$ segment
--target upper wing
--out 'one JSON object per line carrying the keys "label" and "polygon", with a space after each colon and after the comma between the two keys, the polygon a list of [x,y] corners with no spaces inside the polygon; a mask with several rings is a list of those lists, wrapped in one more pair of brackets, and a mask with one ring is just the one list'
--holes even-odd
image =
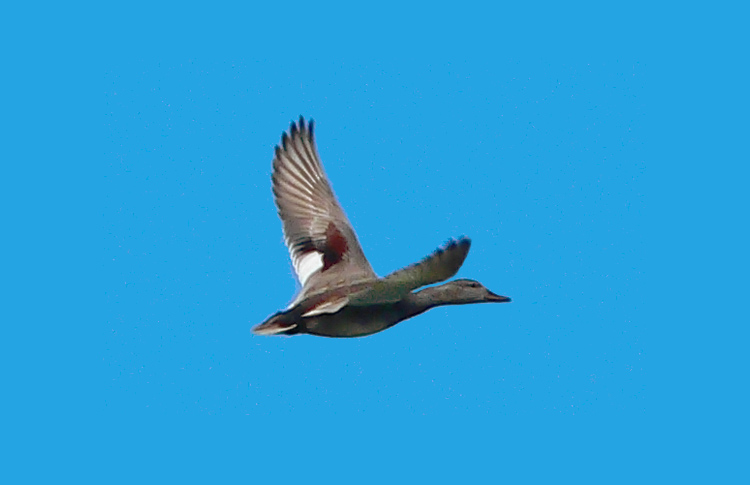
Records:
{"label": "upper wing", "polygon": [[273,164],[272,185],[285,239],[295,271],[303,288],[298,298],[325,290],[328,286],[332,286],[377,278],[363,252],[351,225],[337,201],[324,171],[316,149],[313,134],[313,120],[307,124],[301,116],[297,123],[292,122],[289,133],[282,134],[281,146],[276,146]]}
{"label": "upper wing", "polygon": [[365,290],[349,295],[348,305],[367,305],[375,303],[391,303],[399,301],[412,291],[420,287],[440,282],[448,279],[455,275],[463,263],[468,253],[471,243],[470,239],[464,237],[458,240],[452,240],[429,256],[417,263],[396,271],[372,284]]}

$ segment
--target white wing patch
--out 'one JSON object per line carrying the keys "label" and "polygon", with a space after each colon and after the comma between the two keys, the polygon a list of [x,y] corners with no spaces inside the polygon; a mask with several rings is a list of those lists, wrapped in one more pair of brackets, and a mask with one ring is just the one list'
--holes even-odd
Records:
{"label": "white wing patch", "polygon": [[312,251],[298,257],[294,260],[294,267],[301,285],[304,286],[311,275],[320,270],[323,266],[323,254],[317,251]]}

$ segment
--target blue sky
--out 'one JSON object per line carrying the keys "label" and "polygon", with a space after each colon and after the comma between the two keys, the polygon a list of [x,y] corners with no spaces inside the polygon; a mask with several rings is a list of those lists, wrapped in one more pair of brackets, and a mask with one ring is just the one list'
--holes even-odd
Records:
{"label": "blue sky", "polygon": [[[746,337],[747,201],[746,94],[741,12],[730,6],[709,12],[689,7],[489,7],[480,4],[442,9],[393,4],[367,10],[304,3],[266,9],[194,6],[64,11],[47,10],[31,32],[20,27],[5,58],[15,73],[7,99],[9,160],[4,195],[9,230],[10,314],[5,356],[10,423],[12,473],[33,482],[66,475],[86,482],[181,481],[290,481],[374,482],[410,480],[508,482],[554,480],[606,483],[644,479],[737,479],[739,460],[747,456]],[[300,115],[314,118],[322,163],[375,271],[383,275],[422,258],[451,237],[469,236],[474,244],[458,276],[477,279],[493,291],[514,298],[511,304],[439,308],[376,335],[359,339],[254,337],[249,329],[289,303],[297,290],[270,190],[271,159],[282,132]]]}

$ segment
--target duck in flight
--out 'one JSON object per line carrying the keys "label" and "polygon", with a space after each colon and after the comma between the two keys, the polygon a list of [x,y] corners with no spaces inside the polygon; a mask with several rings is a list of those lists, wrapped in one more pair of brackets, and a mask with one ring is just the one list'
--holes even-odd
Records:
{"label": "duck in flight", "polygon": [[310,334],[329,337],[359,337],[376,333],[437,306],[490,302],[499,303],[512,301],[507,297],[494,294],[477,281],[460,279],[417,291],[421,287],[442,282],[454,276],[465,260],[472,242],[467,238],[452,240],[421,261],[379,279],[364,255],[353,228],[336,199],[317,152],[313,132],[314,122],[300,117],[299,121],[291,124],[289,132],[282,135],[280,146],[276,146],[273,162],[272,186],[285,240],[302,289],[287,309],[279,312],[252,329],[257,335],[279,335]]}

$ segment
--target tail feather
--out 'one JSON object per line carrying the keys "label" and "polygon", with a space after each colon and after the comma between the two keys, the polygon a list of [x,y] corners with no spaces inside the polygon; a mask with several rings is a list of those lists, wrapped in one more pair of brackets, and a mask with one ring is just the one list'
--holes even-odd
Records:
{"label": "tail feather", "polygon": [[269,335],[288,334],[296,328],[297,324],[293,322],[284,321],[283,314],[279,313],[251,329],[257,335]]}

